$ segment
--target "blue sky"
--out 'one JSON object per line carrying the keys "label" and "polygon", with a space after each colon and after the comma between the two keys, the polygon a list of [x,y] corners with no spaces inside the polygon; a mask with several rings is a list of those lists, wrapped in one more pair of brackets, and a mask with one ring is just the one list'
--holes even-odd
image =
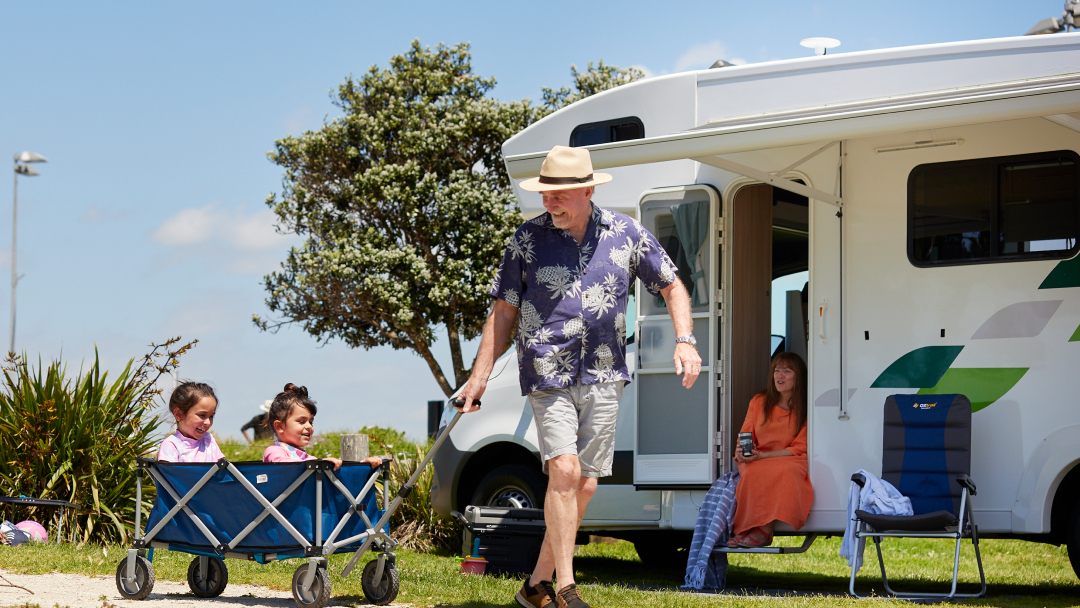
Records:
{"label": "blue sky", "polygon": [[[320,407],[316,429],[346,429],[371,424],[396,427],[417,438],[425,433],[427,400],[443,398],[423,361],[409,351],[349,349],[337,342],[322,346],[297,328],[267,335],[251,326],[251,313],[266,313],[260,277],[275,269],[294,239],[276,234],[264,198],[281,189],[281,173],[265,156],[277,138],[319,127],[335,110],[328,93],[346,78],[405,50],[415,37],[425,44],[471,42],[476,73],[497,78],[496,97],[540,99],[540,87],[569,85],[569,65],[598,61],[641,68],[652,75],[706,67],[720,57],[753,63],[808,55],[797,41],[810,35],[839,38],[842,52],[1022,34],[1039,19],[1060,14],[1061,1],[973,2],[911,0],[902,3],[839,1],[795,3],[691,2],[679,3],[361,2],[99,2],[5,3],[0,35],[8,52],[0,67],[0,153],[37,152],[49,158],[38,177],[19,179],[19,269],[17,350],[47,359],[63,358],[75,370],[98,349],[111,369],[145,352],[148,343],[176,335],[201,342],[182,362],[181,376],[212,382],[221,400],[215,431],[239,437],[238,427],[287,382],[307,385]],[[0,341],[8,342],[12,172],[0,176]],[[440,358],[449,366],[448,349],[439,344]]]}

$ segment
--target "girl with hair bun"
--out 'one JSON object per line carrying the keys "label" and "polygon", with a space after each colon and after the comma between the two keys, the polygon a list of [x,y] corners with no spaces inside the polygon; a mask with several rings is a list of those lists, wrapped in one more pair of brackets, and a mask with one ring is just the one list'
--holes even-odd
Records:
{"label": "girl with hair bun", "polygon": [[[263,458],[263,462],[297,462],[315,458],[302,450],[309,445],[313,434],[313,420],[317,412],[315,402],[309,398],[306,387],[288,383],[282,392],[275,397],[266,415],[267,424],[275,433],[277,441],[265,449]],[[371,457],[361,461],[375,468],[382,464],[382,458]],[[333,463],[336,471],[343,462],[336,458],[329,457],[324,459]]]}

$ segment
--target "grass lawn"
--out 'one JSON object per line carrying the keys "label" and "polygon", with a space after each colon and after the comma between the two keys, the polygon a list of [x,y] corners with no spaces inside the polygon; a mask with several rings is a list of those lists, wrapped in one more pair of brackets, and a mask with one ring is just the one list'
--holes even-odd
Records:
{"label": "grass lawn", "polygon": [[[673,564],[670,569],[659,571],[644,567],[630,543],[596,544],[581,547],[575,563],[585,599],[595,606],[695,607],[700,606],[776,606],[780,600],[785,605],[814,606],[882,606],[887,600],[855,600],[842,595],[847,587],[847,568],[837,555],[839,539],[819,540],[806,554],[786,556],[748,555],[732,557],[728,583],[739,595],[718,596],[678,593],[670,590],[681,583],[684,564]],[[973,606],[1059,607],[1080,605],[1080,582],[1072,571],[1065,549],[1020,541],[984,540],[982,546],[989,587],[988,598],[964,603]],[[462,576],[452,556],[400,551],[398,562],[402,588],[398,600],[421,606],[508,606],[521,581],[512,577]],[[118,546],[31,545],[14,548],[0,546],[0,569],[21,573],[62,572],[112,576],[126,549]],[[945,581],[951,569],[951,549],[945,541],[892,542],[885,559],[898,589],[927,588],[927,581]],[[246,583],[287,590],[293,572],[302,562],[294,560],[264,565],[227,559],[230,583]],[[336,605],[361,605],[365,603],[359,581],[359,567],[347,580],[337,576],[348,557],[341,555],[332,557],[330,571]],[[153,560],[157,579],[184,581],[191,555],[157,550]],[[859,576],[859,590],[881,592],[872,546],[866,553],[869,562]],[[969,589],[978,578],[969,546],[960,567]],[[797,597],[757,597],[758,590],[799,590]],[[777,539],[782,543],[796,544],[799,539]],[[661,586],[669,590],[650,590],[644,586]]]}

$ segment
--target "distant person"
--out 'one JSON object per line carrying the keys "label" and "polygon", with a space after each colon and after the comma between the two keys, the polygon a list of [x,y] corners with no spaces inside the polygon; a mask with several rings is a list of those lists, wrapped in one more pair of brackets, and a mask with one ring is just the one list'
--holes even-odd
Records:
{"label": "distant person", "polygon": [[[277,441],[265,449],[263,458],[263,462],[297,462],[316,458],[307,453],[302,449],[308,446],[313,435],[313,420],[317,411],[315,403],[309,398],[306,387],[288,383],[272,402],[266,415],[266,420],[276,436]],[[375,468],[382,465],[383,460],[379,457],[374,456],[361,461]],[[334,469],[338,470],[343,463],[340,459],[329,457],[323,459],[334,463]]]}
{"label": "distant person", "polygon": [[804,525],[812,505],[814,494],[808,475],[807,442],[807,402],[806,365],[800,356],[791,352],[781,352],[774,357],[770,367],[771,379],[767,388],[752,399],[740,432],[753,433],[754,447],[751,456],[745,457],[737,446],[735,455],[741,475],[736,490],[736,510],[729,547],[757,548],[772,544],[775,523],[782,520],[797,530]]}
{"label": "distant person", "polygon": [[216,414],[217,402],[213,389],[205,383],[191,382],[183,382],[174,389],[169,401],[169,410],[176,422],[177,431],[164,439],[159,449],[157,460],[169,462],[184,462],[188,463],[215,462],[224,457],[210,431]]}
{"label": "distant person", "polygon": [[266,400],[260,407],[262,413],[254,417],[241,427],[241,431],[245,439],[249,444],[253,444],[253,439],[248,436],[247,429],[253,429],[254,440],[260,440],[273,438],[274,434],[272,429],[267,421],[266,414],[269,410],[273,400]]}

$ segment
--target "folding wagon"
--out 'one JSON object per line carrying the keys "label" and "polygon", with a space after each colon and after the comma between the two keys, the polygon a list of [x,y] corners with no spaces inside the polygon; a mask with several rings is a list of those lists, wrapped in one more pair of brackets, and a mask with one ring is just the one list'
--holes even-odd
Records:
{"label": "folding wagon", "polygon": [[[116,585],[122,597],[129,599],[145,599],[154,586],[153,550],[164,549],[195,555],[188,569],[188,582],[192,592],[198,597],[216,597],[223,592],[229,580],[225,557],[265,563],[294,558],[306,560],[295,571],[290,589],[299,608],[323,608],[331,597],[331,582],[326,570],[329,554],[355,552],[341,574],[347,577],[369,549],[379,554],[362,568],[361,585],[367,600],[379,605],[390,604],[400,591],[394,550],[399,544],[389,534],[388,519],[412,490],[417,479],[448,434],[444,431],[404,486],[391,498],[388,488],[389,461],[375,469],[366,464],[345,462],[336,472],[329,461],[315,460],[292,463],[230,462],[224,458],[215,463],[170,463],[138,459],[135,525],[136,540],[116,569]],[[144,535],[141,517],[142,477],[148,473],[158,489]],[[382,509],[374,485],[382,472]],[[447,425],[447,432],[459,419],[460,413]]]}

